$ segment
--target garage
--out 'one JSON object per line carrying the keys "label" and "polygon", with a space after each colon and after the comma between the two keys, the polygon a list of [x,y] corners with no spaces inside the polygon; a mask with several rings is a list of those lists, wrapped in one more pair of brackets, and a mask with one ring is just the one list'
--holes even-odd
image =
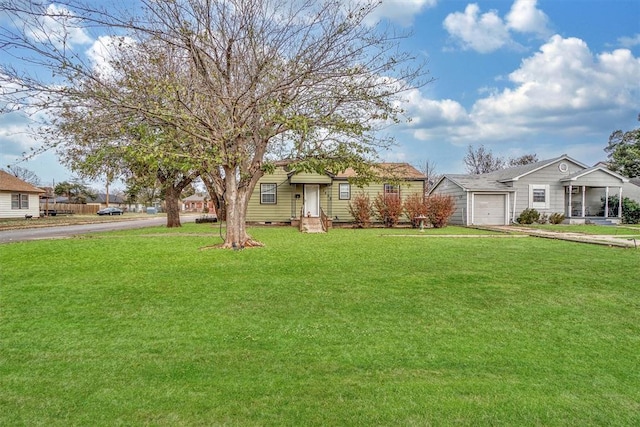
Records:
{"label": "garage", "polygon": [[473,203],[473,216],[472,223],[476,225],[506,225],[506,194],[474,194]]}

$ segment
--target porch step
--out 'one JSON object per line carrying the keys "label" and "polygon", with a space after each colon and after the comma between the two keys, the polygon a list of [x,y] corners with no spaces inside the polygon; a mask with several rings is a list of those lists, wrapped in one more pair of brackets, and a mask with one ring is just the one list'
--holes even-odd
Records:
{"label": "porch step", "polygon": [[323,230],[322,223],[320,218],[312,217],[306,217],[302,219],[302,224],[301,231],[307,233],[324,233],[325,231]]}
{"label": "porch step", "polygon": [[616,225],[616,223],[608,219],[589,219],[589,223],[591,223],[597,225],[608,225],[612,226]]}

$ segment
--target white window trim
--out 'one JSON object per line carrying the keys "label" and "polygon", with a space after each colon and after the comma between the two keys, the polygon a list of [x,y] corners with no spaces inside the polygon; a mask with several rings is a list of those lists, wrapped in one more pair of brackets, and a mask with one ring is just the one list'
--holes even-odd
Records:
{"label": "white window trim", "polygon": [[[11,196],[11,209],[14,210],[28,210],[30,205],[29,194],[23,193],[12,193]],[[17,206],[14,207],[14,197],[17,197]]]}
{"label": "white window trim", "polygon": [[[529,184],[529,208],[536,209],[549,209],[550,205],[550,185],[533,184]],[[545,202],[534,202],[533,193],[534,195],[534,190],[544,190],[545,194]]]}
{"label": "white window trim", "polygon": [[[339,200],[350,200],[351,191],[349,183],[340,183],[339,186]],[[345,196],[347,197],[343,197],[343,194],[347,195]],[[343,188],[347,189],[343,191]]]}
{"label": "white window trim", "polygon": [[[260,203],[262,204],[266,204],[273,205],[277,204],[277,184],[273,183],[263,183],[261,184],[260,185]],[[273,201],[264,201],[264,196],[267,195],[273,195]],[[270,188],[267,192],[264,188],[266,186],[272,186],[272,191]]]}

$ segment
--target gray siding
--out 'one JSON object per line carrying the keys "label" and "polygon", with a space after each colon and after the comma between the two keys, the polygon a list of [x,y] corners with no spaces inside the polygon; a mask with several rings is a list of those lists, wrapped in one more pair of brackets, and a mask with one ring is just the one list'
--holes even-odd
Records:
{"label": "gray siding", "polygon": [[516,190],[515,218],[517,218],[520,213],[532,205],[530,198],[530,185],[549,185],[549,203],[547,208],[536,208],[540,213],[549,215],[556,212],[561,213],[565,213],[565,186],[559,180],[566,178],[570,175],[583,169],[579,166],[567,161],[562,161],[568,165],[568,170],[564,172],[560,171],[558,166],[560,162],[556,162],[513,182],[513,186]]}
{"label": "gray siding", "polygon": [[432,193],[436,194],[449,195],[453,197],[455,204],[455,210],[449,221],[449,224],[456,225],[467,225],[467,213],[469,212],[470,206],[468,206],[467,193],[459,186],[449,179],[445,177],[432,192]]}

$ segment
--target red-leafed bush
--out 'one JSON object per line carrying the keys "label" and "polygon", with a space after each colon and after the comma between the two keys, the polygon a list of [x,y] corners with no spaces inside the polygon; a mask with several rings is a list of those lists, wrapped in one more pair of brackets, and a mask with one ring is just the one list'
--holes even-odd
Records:
{"label": "red-leafed bush", "polygon": [[423,197],[421,194],[410,194],[406,199],[403,206],[405,215],[410,219],[413,228],[416,228],[420,226],[420,219],[416,220],[416,217],[421,216],[427,216],[427,206]]}
{"label": "red-leafed bush", "polygon": [[429,221],[434,228],[442,228],[446,226],[450,217],[452,216],[455,210],[455,205],[453,197],[449,195],[432,194],[426,198],[427,214]]}
{"label": "red-leafed bush", "polygon": [[355,226],[361,228],[366,228],[370,227],[371,223],[372,210],[373,210],[372,204],[368,195],[364,193],[360,193],[355,196],[348,206],[349,212],[353,217],[354,219]]}
{"label": "red-leafed bush", "polygon": [[395,195],[390,195],[378,194],[373,203],[375,215],[378,220],[382,221],[385,227],[394,227],[398,222],[403,210],[402,202],[399,196]]}

